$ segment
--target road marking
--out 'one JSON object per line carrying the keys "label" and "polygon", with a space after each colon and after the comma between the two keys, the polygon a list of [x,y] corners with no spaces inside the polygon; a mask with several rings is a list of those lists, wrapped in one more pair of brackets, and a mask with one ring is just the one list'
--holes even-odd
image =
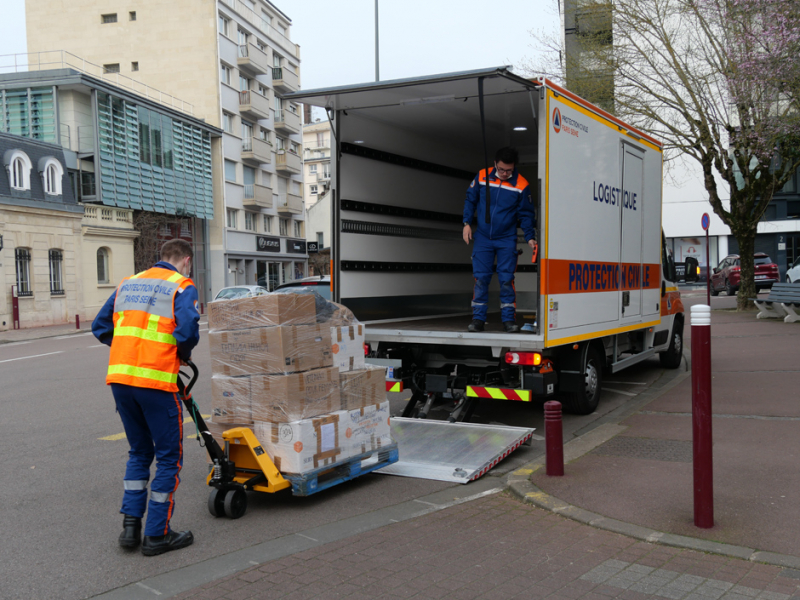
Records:
{"label": "road marking", "polygon": [[92,335],[92,332],[88,332],[84,333],[78,333],[61,336],[58,336],[50,339],[60,340],[64,339],[68,339],[81,336]]}
{"label": "road marking", "polygon": [[439,505],[425,501],[414,499],[414,503],[415,502],[428,505],[431,506],[439,506]]}
{"label": "road marking", "polygon": [[96,345],[95,345],[87,347],[87,349],[94,348],[109,347],[104,344],[98,344]]}
{"label": "road marking", "polygon": [[[116,434],[99,438],[99,440],[108,441],[116,441],[127,438],[125,432]],[[191,417],[186,417],[183,422],[185,424],[193,422]],[[204,419],[208,419],[211,415],[201,415]],[[187,436],[187,439],[191,438],[194,439],[196,435]]]}
{"label": "road marking", "polygon": [[15,346],[27,344],[31,343],[31,341],[23,341],[19,342],[13,342],[5,344],[0,345],[1,348],[5,348]]}
{"label": "road marking", "polygon": [[644,382],[621,381],[608,381],[608,380],[604,383],[611,384],[632,385],[648,385],[648,383]]}
{"label": "road marking", "polygon": [[320,541],[318,540],[300,533],[296,533],[295,535],[299,536],[312,541],[316,542]]}
{"label": "road marking", "polygon": [[163,594],[162,593],[140,582],[137,582],[136,585],[159,596]]}
{"label": "road marking", "polygon": [[604,391],[615,393],[631,397],[635,397],[639,394],[635,393],[604,387]]}
{"label": "road marking", "polygon": [[47,356],[56,354],[63,353],[63,351],[52,352],[43,354],[27,356],[4,360],[0,361],[0,363],[4,363],[9,362],[26,359]]}

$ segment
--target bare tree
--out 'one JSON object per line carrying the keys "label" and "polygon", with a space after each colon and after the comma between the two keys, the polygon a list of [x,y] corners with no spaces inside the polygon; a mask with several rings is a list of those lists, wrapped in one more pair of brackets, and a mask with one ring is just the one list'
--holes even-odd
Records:
{"label": "bare tree", "polygon": [[[617,115],[663,141],[666,159],[680,155],[696,160],[701,167],[708,198],[715,213],[728,225],[740,248],[742,278],[737,304],[739,311],[753,306],[747,299],[755,297],[754,252],[757,226],[773,196],[786,184],[800,165],[800,61],[800,4],[795,0],[577,0],[582,13],[612,15],[612,37],[592,29],[590,21],[583,29],[579,52],[564,53],[559,38],[532,32],[540,48],[548,52],[549,60],[525,66],[534,75],[543,70],[557,76],[569,74],[580,84],[580,93],[591,99],[593,94],[602,95],[608,84],[604,75],[613,71],[614,109]],[[718,181],[723,181],[727,190],[718,189]],[[722,202],[725,195],[730,197],[729,206]]]}

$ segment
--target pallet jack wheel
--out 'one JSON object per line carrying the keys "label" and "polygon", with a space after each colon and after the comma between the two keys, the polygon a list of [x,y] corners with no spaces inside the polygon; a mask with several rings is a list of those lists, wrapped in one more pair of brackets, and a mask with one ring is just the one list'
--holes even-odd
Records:
{"label": "pallet jack wheel", "polygon": [[213,488],[210,492],[208,499],[208,508],[213,517],[222,517],[225,513],[224,501],[225,495],[221,489]]}
{"label": "pallet jack wheel", "polygon": [[232,519],[237,519],[244,515],[247,509],[247,496],[245,490],[241,489],[231,489],[226,492],[224,499],[224,509],[225,515]]}

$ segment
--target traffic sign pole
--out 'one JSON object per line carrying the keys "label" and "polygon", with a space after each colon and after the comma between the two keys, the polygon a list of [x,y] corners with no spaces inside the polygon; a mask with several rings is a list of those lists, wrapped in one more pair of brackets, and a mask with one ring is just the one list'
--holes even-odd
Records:
{"label": "traffic sign pole", "polygon": [[706,274],[707,300],[707,305],[710,306],[710,296],[711,298],[710,289],[710,254],[709,237],[710,217],[708,213],[703,213],[701,220],[701,225],[706,233],[706,267],[707,265]]}

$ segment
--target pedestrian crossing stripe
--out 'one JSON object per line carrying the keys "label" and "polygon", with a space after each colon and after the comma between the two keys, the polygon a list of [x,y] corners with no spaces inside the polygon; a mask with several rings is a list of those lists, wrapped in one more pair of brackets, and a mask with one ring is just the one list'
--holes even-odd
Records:
{"label": "pedestrian crossing stripe", "polygon": [[493,388],[478,386],[467,386],[467,397],[473,397],[500,400],[509,400],[527,402],[532,401],[532,392],[529,390],[519,390],[503,388]]}
{"label": "pedestrian crossing stripe", "polygon": [[386,381],[386,392],[401,392],[404,390],[403,381]]}

